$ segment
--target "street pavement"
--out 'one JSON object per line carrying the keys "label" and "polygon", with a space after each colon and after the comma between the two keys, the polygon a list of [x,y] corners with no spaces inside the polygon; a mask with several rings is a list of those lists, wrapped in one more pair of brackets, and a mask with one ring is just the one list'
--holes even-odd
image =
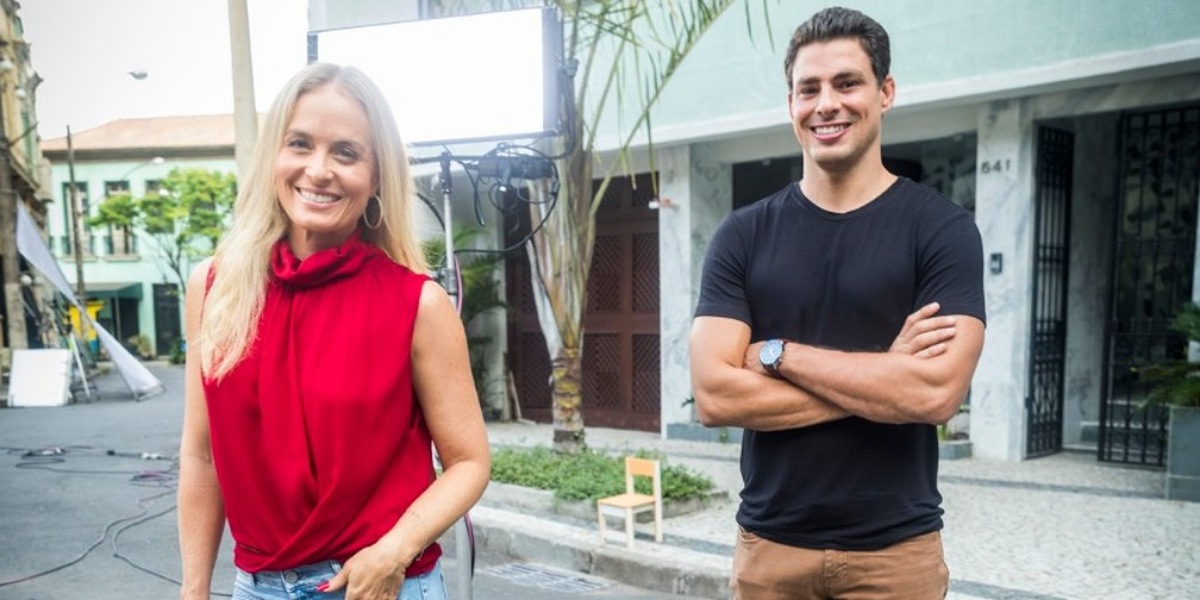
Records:
{"label": "street pavement", "polygon": [[[173,461],[177,449],[183,394],[183,368],[154,362],[147,366],[164,382],[166,393],[137,403],[113,370],[96,378],[98,400],[56,408],[0,408],[0,600],[56,600],[70,598],[145,600],[177,597],[179,564],[175,533]],[[1074,600],[1133,599],[1194,600],[1200,598],[1200,504],[1163,500],[1163,472],[1112,466],[1085,454],[1065,453],[1019,463],[971,459],[942,462],[940,480],[946,514],[943,534],[951,576],[951,600]],[[593,516],[494,485],[472,513],[478,558],[473,588],[476,599],[622,598],[647,600],[671,597],[724,598],[730,565],[738,488],[737,445],[660,439],[656,434],[593,428],[587,431],[589,445],[617,454],[642,450],[660,451],[667,461],[708,475],[726,496],[700,510],[666,519],[664,543],[640,534],[633,550],[625,549],[620,524],[615,522],[603,544]],[[524,423],[488,423],[493,447],[549,445],[553,435],[549,426]],[[445,570],[453,598],[464,598],[453,531],[443,537],[446,553]],[[231,545],[226,539],[219,554],[213,591],[228,592],[232,583]]]}

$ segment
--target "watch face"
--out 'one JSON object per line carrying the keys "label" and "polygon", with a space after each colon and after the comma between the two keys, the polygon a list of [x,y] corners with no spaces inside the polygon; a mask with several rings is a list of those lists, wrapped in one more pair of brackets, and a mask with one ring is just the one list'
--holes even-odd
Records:
{"label": "watch face", "polygon": [[773,339],[766,342],[760,351],[760,361],[764,367],[769,366],[773,367],[776,366],[782,354],[783,348],[783,344],[782,340],[777,339]]}

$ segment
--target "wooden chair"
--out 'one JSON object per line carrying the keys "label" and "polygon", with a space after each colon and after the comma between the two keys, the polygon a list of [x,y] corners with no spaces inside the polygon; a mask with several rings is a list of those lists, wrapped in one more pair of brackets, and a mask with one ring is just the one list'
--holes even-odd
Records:
{"label": "wooden chair", "polygon": [[[660,461],[656,460],[625,457],[625,469],[626,493],[596,500],[597,505],[600,539],[603,544],[606,531],[606,517],[611,516],[625,517],[626,547],[633,549],[635,519],[637,514],[653,510],[654,517],[654,538],[656,542],[662,543],[662,499],[661,466]],[[648,495],[635,492],[634,477],[648,477],[652,479],[652,494]]]}

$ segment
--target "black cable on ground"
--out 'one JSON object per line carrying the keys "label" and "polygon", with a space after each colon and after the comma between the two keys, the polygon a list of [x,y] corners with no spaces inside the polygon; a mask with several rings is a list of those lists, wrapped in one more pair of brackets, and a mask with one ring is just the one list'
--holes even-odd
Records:
{"label": "black cable on ground", "polygon": [[[122,523],[137,519],[144,515],[146,511],[143,505],[143,510],[137,514],[123,517],[114,520],[105,525],[99,537],[81,553],[69,561],[34,574],[24,576],[10,580],[0,581],[0,588],[26,582],[66,569],[80,562],[104,542],[113,528]],[[150,499],[173,493],[173,489],[148,497]],[[141,505],[142,499],[137,502]]]}
{"label": "black cable on ground", "polygon": [[[141,510],[136,514],[115,519],[104,526],[100,536],[78,555],[63,563],[36,573],[0,582],[0,588],[27,582],[71,567],[79,563],[104,542],[118,525],[126,523],[113,533],[110,543],[114,556],[135,569],[177,585],[183,585],[179,581],[139,564],[119,551],[118,539],[124,532],[170,513],[176,509],[174,505],[153,514],[147,515],[149,503],[162,497],[174,494],[176,489],[178,462],[174,459],[169,469],[132,471],[127,470],[67,469],[54,468],[47,465],[66,463],[62,455],[66,452],[60,447],[50,446],[36,450],[13,448],[4,448],[9,455],[18,454],[22,457],[15,468],[36,469],[75,474],[113,474],[130,475],[130,483],[135,486],[165,488],[164,491],[139,498],[136,502]],[[170,458],[148,453],[130,453],[110,450],[100,456],[136,458],[163,460]],[[217,596],[230,597],[230,594],[212,593]],[[86,446],[78,446],[77,449],[93,449]]]}

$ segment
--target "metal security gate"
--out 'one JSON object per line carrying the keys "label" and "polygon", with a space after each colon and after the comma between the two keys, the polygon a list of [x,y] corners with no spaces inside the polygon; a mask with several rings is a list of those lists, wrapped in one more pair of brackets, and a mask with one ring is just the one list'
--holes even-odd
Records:
{"label": "metal security gate", "polygon": [[1184,358],[1187,342],[1169,328],[1176,313],[1192,299],[1196,241],[1196,216],[1200,177],[1200,106],[1123,115],[1120,127],[1120,175],[1115,230],[1117,236],[1108,338],[1108,389],[1101,406],[1098,456],[1103,461],[1151,465],[1164,464],[1167,415],[1165,409],[1141,406],[1150,386],[1139,377],[1139,369],[1169,358]]}
{"label": "metal security gate", "polygon": [[1038,133],[1036,183],[1035,230],[1036,236],[1033,269],[1033,309],[1030,337],[1030,382],[1025,404],[1027,429],[1025,457],[1036,457],[1058,452],[1062,447],[1064,379],[1065,364],[1070,208],[1073,172],[1074,135],[1068,132],[1041,126]]}

